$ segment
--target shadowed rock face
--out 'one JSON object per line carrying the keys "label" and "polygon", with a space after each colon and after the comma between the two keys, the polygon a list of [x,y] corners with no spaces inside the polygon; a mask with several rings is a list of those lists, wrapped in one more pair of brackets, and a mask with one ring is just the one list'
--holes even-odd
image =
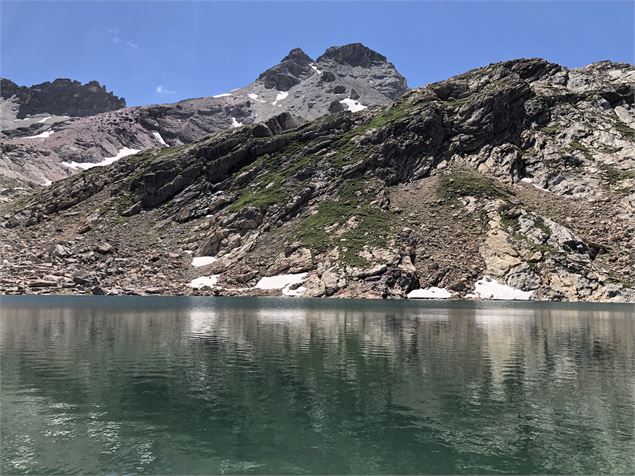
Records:
{"label": "shadowed rock face", "polygon": [[318,61],[332,60],[338,63],[344,64],[356,67],[370,67],[374,64],[378,64],[387,62],[387,58],[360,43],[347,44],[349,45],[332,47],[328,48],[323,55],[318,58]]}
{"label": "shadowed rock face", "polygon": [[[153,150],[64,179],[2,210],[0,292],[19,293],[66,292],[78,293],[281,294],[283,290],[267,291],[257,287],[261,277],[306,273],[302,291],[288,288],[283,292],[308,296],[403,298],[413,290],[462,298],[499,293],[542,300],[635,301],[635,117],[633,100],[634,66],[603,62],[572,70],[540,59],[521,59],[487,66],[407,93],[389,105],[356,112],[340,111],[309,122],[297,121],[289,111],[230,131],[217,132],[191,144]],[[214,276],[215,286],[200,291],[187,286],[191,279]],[[217,258],[201,269],[192,267],[192,255]],[[331,59],[317,63],[320,69],[334,66]]]}
{"label": "shadowed rock face", "polygon": [[299,48],[295,48],[277,65],[262,73],[258,78],[265,86],[268,89],[275,89],[281,91],[287,91],[301,82],[301,80],[311,75],[313,71],[310,64],[314,61]]}
{"label": "shadowed rock face", "polygon": [[7,79],[0,79],[0,96],[4,99],[9,99],[13,97],[19,106],[17,118],[22,119],[30,115],[43,114],[77,117],[82,117],[123,108],[127,105],[124,99],[116,96],[112,93],[107,92],[105,86],[100,85],[97,81],[91,81],[85,84],[67,79],[56,79],[51,82],[46,82],[28,87],[18,85]]}
{"label": "shadowed rock face", "polygon": [[[213,132],[263,122],[284,112],[290,112],[300,124],[336,111],[355,110],[387,104],[407,91],[406,80],[385,57],[359,44],[330,49],[316,61],[298,48],[293,49],[275,66],[262,73],[254,82],[244,87],[216,96],[184,100],[177,103],[120,109],[83,118],[67,117],[31,118],[27,120],[13,120],[10,113],[18,106],[10,100],[0,101],[0,118],[4,117],[2,124],[3,155],[0,159],[0,185],[9,186],[37,185],[62,178],[80,170],[64,165],[70,163],[98,163],[107,158],[116,156],[124,149],[146,150],[153,148],[190,144]],[[8,84],[7,93],[15,90],[15,85]]]}

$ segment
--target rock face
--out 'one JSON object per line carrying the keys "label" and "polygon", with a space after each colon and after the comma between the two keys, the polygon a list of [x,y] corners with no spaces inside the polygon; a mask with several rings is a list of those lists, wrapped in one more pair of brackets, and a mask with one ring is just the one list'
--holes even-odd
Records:
{"label": "rock face", "polygon": [[[349,297],[402,298],[410,295],[451,296],[457,298],[526,298],[546,300],[635,301],[635,193],[634,66],[605,62],[571,70],[536,58],[494,64],[405,94],[386,107],[336,112],[306,123],[287,112],[257,123],[214,134],[191,144],[152,150],[64,179],[2,210],[0,293],[91,293],[96,288],[106,293],[255,294]],[[373,56],[352,60],[349,53],[331,52],[325,61],[381,61]],[[192,267],[192,257],[204,258],[205,266]],[[290,61],[306,61],[297,50]]]}
{"label": "rock face", "polygon": [[[190,144],[214,132],[266,121],[284,112],[290,112],[300,124],[338,110],[358,110],[387,103],[403,94],[407,89],[406,81],[386,58],[360,44],[329,48],[316,62],[299,48],[294,49],[277,65],[262,73],[257,80],[245,87],[211,97],[191,99],[172,104],[125,108],[81,118],[70,118],[61,122],[54,118],[22,121],[16,117],[6,122],[2,135],[2,156],[0,160],[0,185],[7,187],[39,185],[62,178],[118,155],[123,150],[141,150]],[[6,101],[0,106],[7,111],[16,104]],[[22,116],[29,113],[21,109],[17,112]],[[9,85],[7,95],[16,90]]]}
{"label": "rock face", "polygon": [[123,108],[127,105],[124,99],[116,96],[96,81],[91,81],[85,84],[65,78],[56,79],[51,82],[46,82],[28,87],[24,86],[19,86],[7,79],[0,78],[0,98],[7,100],[12,100],[18,104],[16,119],[23,119],[31,115],[43,114],[76,117],[82,117]]}

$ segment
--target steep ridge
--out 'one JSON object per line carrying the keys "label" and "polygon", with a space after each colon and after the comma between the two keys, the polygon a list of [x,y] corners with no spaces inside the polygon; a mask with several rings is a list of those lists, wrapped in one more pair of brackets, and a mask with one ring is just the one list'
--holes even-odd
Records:
{"label": "steep ridge", "polygon": [[28,127],[7,129],[0,135],[2,150],[0,161],[0,186],[17,186],[46,184],[97,164],[107,163],[119,156],[149,149],[190,144],[213,132],[265,121],[283,112],[291,112],[299,122],[311,120],[329,113],[347,110],[357,111],[371,106],[387,104],[407,90],[406,81],[385,57],[360,44],[354,44],[331,48],[315,62],[299,48],[294,49],[277,65],[262,73],[256,81],[245,87],[211,97],[186,100],[171,104],[126,108],[82,118],[72,118],[60,123],[32,121]]}
{"label": "steep ridge", "polygon": [[[17,107],[14,119],[24,119],[28,116],[40,114],[75,117],[82,117],[123,108],[127,105],[124,99],[116,96],[96,81],[91,81],[85,84],[65,78],[58,78],[51,82],[46,82],[29,86],[19,86],[6,78],[0,78],[0,98],[15,103]],[[6,124],[7,129],[12,124]]]}
{"label": "steep ridge", "polygon": [[[1,291],[8,293],[74,293],[275,294],[348,297],[458,297],[607,301],[635,301],[635,151],[634,66],[605,62],[571,70],[536,58],[497,63],[405,94],[389,106],[355,113],[339,112],[301,125],[287,112],[261,123],[214,134],[193,144],[160,149],[122,159],[108,167],[95,168],[57,183],[3,210]],[[272,75],[307,74],[292,67]]]}

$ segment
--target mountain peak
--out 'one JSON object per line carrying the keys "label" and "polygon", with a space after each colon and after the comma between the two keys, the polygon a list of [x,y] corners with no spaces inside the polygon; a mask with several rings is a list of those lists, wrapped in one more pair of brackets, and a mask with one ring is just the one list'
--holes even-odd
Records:
{"label": "mountain peak", "polygon": [[299,63],[303,63],[308,64],[313,62],[313,59],[306,54],[301,48],[294,48],[283,58],[281,62],[292,61]]}
{"label": "mountain peak", "polygon": [[282,60],[279,64],[272,67],[259,75],[258,80],[263,82],[267,89],[276,89],[280,91],[287,91],[294,86],[300,83],[301,79],[313,73],[310,65],[313,61],[301,48],[294,48]]}
{"label": "mountain peak", "polygon": [[327,49],[318,59],[318,61],[327,60],[332,60],[339,63],[352,66],[369,67],[377,63],[383,63],[387,62],[387,58],[379,53],[367,47],[361,43],[352,43],[341,46],[334,46]]}

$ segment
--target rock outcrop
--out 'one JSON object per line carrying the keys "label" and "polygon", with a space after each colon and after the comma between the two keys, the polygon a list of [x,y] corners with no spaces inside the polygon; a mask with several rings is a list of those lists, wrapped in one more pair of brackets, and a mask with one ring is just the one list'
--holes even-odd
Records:
{"label": "rock outcrop", "polygon": [[[216,133],[191,144],[158,149],[124,158],[107,167],[95,168],[60,181],[23,200],[4,206],[1,246],[4,262],[0,276],[0,291],[7,293],[151,293],[399,298],[414,296],[635,302],[635,132],[633,128],[635,69],[632,65],[603,62],[572,70],[538,59],[522,59],[487,66],[426,87],[408,91],[389,106],[334,113],[307,123],[287,113],[225,132]],[[351,61],[345,53],[332,55],[339,61]]]}
{"label": "rock outcrop", "polygon": [[0,78],[0,97],[5,100],[11,100],[18,104],[16,119],[23,119],[29,116],[40,114],[75,117],[83,117],[124,108],[126,104],[124,99],[116,96],[96,81],[91,81],[85,84],[65,78],[60,78],[50,82],[46,82],[29,86],[19,86],[8,79]]}

